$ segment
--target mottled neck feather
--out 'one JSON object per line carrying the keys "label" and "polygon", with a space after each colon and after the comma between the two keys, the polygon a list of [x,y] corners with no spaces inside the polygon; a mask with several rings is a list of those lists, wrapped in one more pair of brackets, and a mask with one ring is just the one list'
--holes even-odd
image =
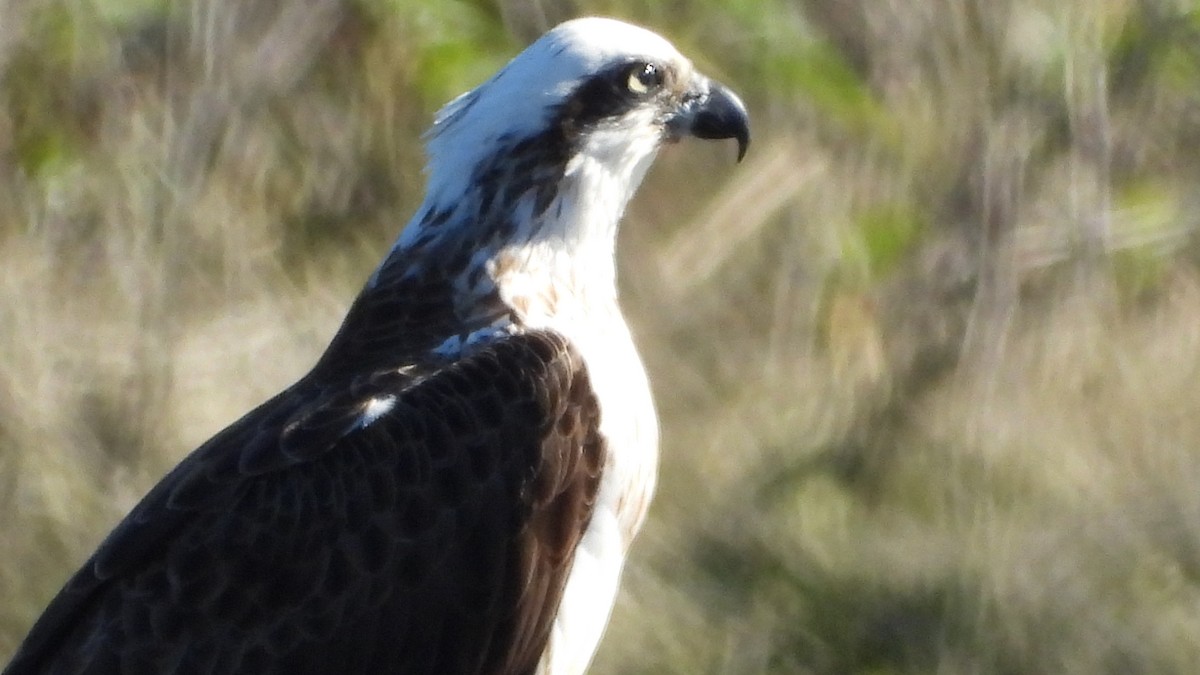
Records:
{"label": "mottled neck feather", "polygon": [[[551,125],[549,131],[515,142],[502,137],[494,144],[501,150],[481,159],[458,194],[432,184],[428,197],[380,269],[376,283],[386,283],[386,279],[440,271],[453,279],[460,312],[498,289],[502,297],[567,292],[583,302],[616,301],[614,251],[618,224],[627,204],[654,156],[653,150],[607,147],[601,134],[571,136],[561,126]],[[437,155],[431,158],[431,175],[444,174]]]}
{"label": "mottled neck feather", "polygon": [[556,131],[514,142],[497,142],[502,149],[477,165],[461,194],[454,196],[432,185],[427,198],[356,301],[322,363],[348,357],[385,365],[415,359],[447,345],[466,344],[483,330],[504,330],[513,323],[573,333],[572,326],[617,312],[614,251],[618,221],[653,157],[653,151],[613,155],[610,148],[592,139],[567,139],[557,126]]}

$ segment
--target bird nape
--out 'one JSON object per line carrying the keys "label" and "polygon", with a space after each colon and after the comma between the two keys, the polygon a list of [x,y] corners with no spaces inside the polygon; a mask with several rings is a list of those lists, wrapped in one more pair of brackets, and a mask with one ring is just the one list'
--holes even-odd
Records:
{"label": "bird nape", "polygon": [[194,450],[149,492],[55,597],[29,633],[5,673],[241,673],[570,674],[585,671],[607,622],[626,553],[644,517],[657,473],[657,424],[646,376],[617,303],[614,251],[618,221],[661,144],[682,138],[737,139],[739,160],[749,141],[747,112],[735,94],[701,74],[661,36],[612,19],[586,18],[566,22],[541,37],[484,84],[449,103],[436,117],[428,141],[427,197],[355,301],[331,345],[308,374]]}

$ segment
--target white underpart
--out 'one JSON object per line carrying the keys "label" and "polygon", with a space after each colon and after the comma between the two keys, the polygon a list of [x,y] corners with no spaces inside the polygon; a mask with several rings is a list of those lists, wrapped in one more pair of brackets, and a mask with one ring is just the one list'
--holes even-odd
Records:
{"label": "white underpart", "polygon": [[654,486],[657,467],[658,425],[647,376],[617,301],[614,252],[616,222],[654,157],[658,135],[636,135],[636,130],[648,127],[633,120],[633,131],[626,129],[594,134],[582,153],[571,161],[556,203],[545,212],[559,217],[542,223],[536,239],[501,251],[495,277],[502,298],[520,311],[523,324],[535,329],[551,329],[568,337],[581,353],[600,406],[600,431],[607,443],[608,456],[594,512],[575,555],[575,560],[539,671],[544,675],[578,675],[586,670],[606,626],[618,588],[626,553],[644,518]]}
{"label": "white underpart", "polygon": [[607,441],[609,453],[594,512],[577,551],[540,671],[548,675],[577,675],[585,671],[605,630],[616,595],[626,554],[644,518],[654,487],[657,468],[658,426],[646,374],[623,320],[610,323],[610,332],[594,334],[595,340],[576,341],[584,357],[601,407],[601,432]]}

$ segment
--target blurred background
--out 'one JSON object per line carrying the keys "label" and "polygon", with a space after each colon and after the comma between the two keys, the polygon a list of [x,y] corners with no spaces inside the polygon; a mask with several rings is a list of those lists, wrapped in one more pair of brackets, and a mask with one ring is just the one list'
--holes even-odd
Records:
{"label": "blurred background", "polygon": [[8,655],[53,593],[148,487],[194,446],[306,371],[423,194],[421,134],[442,102],[481,81],[550,25],[579,14],[610,14],[652,27],[748,101],[756,136],[745,163],[734,165],[732,144],[688,143],[666,149],[628,213],[620,243],[622,295],[656,390],[664,434],[661,489],[631,561],[594,673],[1196,673],[1200,662],[1200,9],[1194,0],[687,0],[657,3],[609,2],[351,0],[0,0],[0,618],[0,660]]}

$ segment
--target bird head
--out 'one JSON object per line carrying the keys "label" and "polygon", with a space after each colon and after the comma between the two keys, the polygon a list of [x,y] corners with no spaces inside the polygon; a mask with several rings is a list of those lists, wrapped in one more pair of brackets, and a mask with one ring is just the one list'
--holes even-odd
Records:
{"label": "bird head", "polygon": [[732,91],[699,73],[667,40],[648,30],[612,19],[589,17],[565,22],[542,36],[484,84],[449,103],[438,114],[428,136],[430,186],[450,186],[493,157],[497,148],[511,149],[523,141],[543,142],[548,155],[555,152],[563,159],[580,153],[611,164],[613,170],[638,166],[647,156],[652,158],[661,143],[689,136],[710,139],[736,138],[739,161],[749,144],[748,118],[744,105]]}
{"label": "bird head", "polygon": [[749,145],[748,113],[733,91],[701,74],[664,38],[648,30],[612,19],[583,18],[565,22],[543,35],[486,82],[445,105],[427,134],[428,190],[425,202],[396,245],[401,253],[442,240],[457,240],[460,250],[493,250],[523,242],[556,241],[559,248],[570,251],[594,243],[611,258],[617,222],[661,145],[689,136],[705,139],[737,139],[739,161]]}

